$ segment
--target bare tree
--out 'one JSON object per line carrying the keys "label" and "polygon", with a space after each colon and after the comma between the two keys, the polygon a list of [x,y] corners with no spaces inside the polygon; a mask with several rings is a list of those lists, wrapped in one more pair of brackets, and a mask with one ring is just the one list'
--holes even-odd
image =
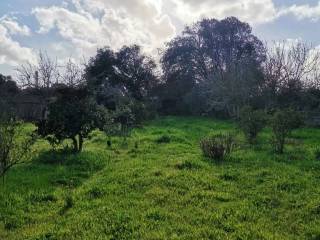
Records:
{"label": "bare tree", "polygon": [[271,105],[275,104],[278,95],[284,92],[289,93],[298,92],[307,87],[318,85],[319,88],[320,64],[320,51],[314,48],[311,44],[307,44],[302,42],[292,42],[284,41],[282,42],[274,42],[269,48],[267,45],[267,60],[264,64],[265,80],[265,86],[268,93]]}
{"label": "bare tree", "polygon": [[78,64],[77,64],[70,59],[68,61],[63,68],[61,75],[61,77],[62,83],[70,87],[76,87],[85,83],[84,75],[84,71],[82,67]]}
{"label": "bare tree", "polygon": [[29,62],[17,68],[18,79],[20,83],[23,88],[29,88],[41,90],[47,90],[51,88],[55,84],[59,83],[59,75],[57,61],[50,58],[46,52],[40,51],[38,57],[37,63],[33,64]]}
{"label": "bare tree", "polygon": [[273,86],[275,90],[281,87],[289,87],[297,84],[303,86],[310,84],[314,77],[318,77],[319,73],[320,63],[320,51],[315,49],[312,45],[300,42],[294,43],[290,43],[283,41],[284,42],[273,43],[273,45],[268,49],[267,60],[265,64],[265,71],[267,82]]}

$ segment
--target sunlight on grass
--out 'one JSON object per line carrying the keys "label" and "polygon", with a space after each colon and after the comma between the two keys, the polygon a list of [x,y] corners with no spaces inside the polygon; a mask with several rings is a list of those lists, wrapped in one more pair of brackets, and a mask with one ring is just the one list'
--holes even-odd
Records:
{"label": "sunlight on grass", "polygon": [[45,142],[40,141],[37,146],[42,152],[32,163],[14,168],[8,175],[5,185],[0,185],[0,239],[241,239],[318,239],[320,235],[320,176],[320,162],[314,158],[314,149],[319,143],[320,131],[315,129],[304,129],[294,132],[284,155],[273,155],[270,143],[270,130],[266,130],[261,134],[256,147],[244,145],[232,154],[228,161],[216,163],[204,158],[199,148],[199,139],[211,133],[218,133],[237,130],[232,123],[201,118],[192,118],[166,117],[150,122],[144,127],[134,131],[126,146],[120,138],[113,138],[111,147],[106,146],[107,138],[102,132],[94,132],[85,146],[85,151],[78,155],[69,155],[61,153],[53,153]]}

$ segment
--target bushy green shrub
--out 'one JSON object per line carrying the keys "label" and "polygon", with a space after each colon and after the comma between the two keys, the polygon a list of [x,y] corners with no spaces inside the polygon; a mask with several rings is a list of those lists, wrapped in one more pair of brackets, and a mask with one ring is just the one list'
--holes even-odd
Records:
{"label": "bushy green shrub", "polygon": [[211,159],[216,160],[222,160],[226,158],[233,150],[235,146],[235,139],[233,135],[231,134],[220,134],[212,136],[211,136],[204,138],[200,141],[200,147],[204,155],[205,156]]}
{"label": "bushy green shrub", "polygon": [[243,131],[248,142],[251,144],[255,143],[256,140],[258,135],[262,130],[265,126],[267,122],[267,118],[265,113],[263,111],[259,110],[255,110],[251,107],[249,106],[245,106],[247,107],[242,108],[240,112],[239,124],[239,128]]}
{"label": "bushy green shrub", "polygon": [[295,129],[299,128],[303,123],[303,119],[300,113],[297,112],[291,109],[287,109],[283,110],[280,110],[276,111],[271,119],[271,124],[273,135],[273,141],[272,141],[274,148],[275,152],[281,154],[284,152],[284,148],[286,140],[287,137],[290,136],[291,132]]}

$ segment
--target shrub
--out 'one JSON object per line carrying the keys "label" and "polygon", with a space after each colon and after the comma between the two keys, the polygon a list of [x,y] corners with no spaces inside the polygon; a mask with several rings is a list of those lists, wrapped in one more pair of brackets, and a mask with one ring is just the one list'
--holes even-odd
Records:
{"label": "shrub", "polygon": [[291,109],[287,109],[283,110],[278,110],[273,116],[271,120],[271,125],[273,133],[273,141],[272,141],[274,148],[275,152],[281,154],[284,152],[284,148],[286,140],[286,138],[290,135],[293,130],[298,128],[303,124],[303,120],[301,114]]}
{"label": "shrub", "polygon": [[240,112],[239,124],[239,128],[243,131],[248,142],[251,144],[255,143],[256,139],[258,135],[262,130],[265,126],[267,122],[265,113],[263,111],[259,110],[255,110],[251,107],[249,106],[245,106],[247,107],[242,108]]}
{"label": "shrub", "polygon": [[14,117],[4,116],[0,116],[0,177],[3,177],[3,183],[5,175],[13,166],[24,163],[30,161],[35,153],[33,150],[33,146],[36,140],[36,135],[32,134],[23,134],[23,123],[14,119]]}
{"label": "shrub", "polygon": [[208,137],[205,138],[200,141],[200,146],[204,155],[205,156],[211,159],[216,160],[222,160],[226,158],[233,150],[235,146],[235,140],[233,135],[229,134],[221,134],[217,135]]}
{"label": "shrub", "polygon": [[107,143],[110,148],[112,144],[111,137],[117,136],[122,137],[123,141],[123,143],[127,143],[127,138],[130,137],[132,131],[135,125],[135,117],[131,110],[129,106],[125,105],[119,105],[115,111],[109,113],[109,117],[105,118],[105,123],[103,129],[106,134],[108,137],[108,141]]}

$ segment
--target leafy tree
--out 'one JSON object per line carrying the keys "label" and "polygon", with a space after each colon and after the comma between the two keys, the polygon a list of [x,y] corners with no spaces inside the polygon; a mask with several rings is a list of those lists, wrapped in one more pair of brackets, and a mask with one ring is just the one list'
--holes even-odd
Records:
{"label": "leafy tree", "polygon": [[116,52],[115,52],[108,48],[99,49],[96,56],[91,58],[85,70],[86,79],[91,92],[93,92],[96,97],[98,103],[104,105],[108,110],[116,111],[122,107],[123,102],[127,102],[132,107],[131,112],[135,114],[135,121],[143,121],[146,116],[144,109],[150,107],[153,91],[158,82],[158,79],[156,75],[156,64],[150,57],[142,53],[141,48],[136,45],[132,46],[125,46]]}
{"label": "leafy tree", "polygon": [[248,142],[251,144],[255,142],[258,135],[265,126],[267,122],[266,114],[261,110],[255,110],[251,107],[250,106],[246,106],[241,109],[240,114],[239,123],[239,127],[244,133]]}
{"label": "leafy tree", "polygon": [[110,88],[117,89],[121,94],[132,98],[139,101],[144,100],[149,94],[151,90],[157,83],[157,78],[155,74],[156,64],[150,57],[143,54],[140,47],[137,44],[132,46],[125,46],[117,52],[115,52],[108,48],[99,49],[96,56],[90,59],[85,71],[88,84],[98,95],[100,101],[103,101],[103,95],[107,95]]}
{"label": "leafy tree", "polygon": [[248,104],[254,96],[260,93],[260,87],[262,84],[263,78],[261,65],[265,59],[265,49],[262,43],[257,37],[253,35],[251,27],[246,23],[241,22],[233,16],[220,21],[213,19],[205,19],[185,29],[181,36],[177,37],[168,43],[161,60],[164,73],[165,83],[170,92],[174,94],[170,97],[176,99],[176,103],[182,101],[183,97],[198,85],[202,85],[198,90],[206,101],[207,108],[206,113],[222,106],[231,116],[238,114],[239,107]]}
{"label": "leafy tree", "polygon": [[52,143],[60,143],[66,139],[71,139],[73,144],[74,152],[82,152],[84,141],[92,130],[98,128],[102,129],[105,119],[105,112],[103,108],[97,105],[95,101],[90,96],[86,88],[62,88],[58,90],[57,97],[53,102],[49,104],[47,119],[41,121],[37,124],[39,135],[48,139]]}
{"label": "leafy tree", "polygon": [[3,177],[3,183],[4,181],[5,175],[13,166],[24,163],[28,161],[33,157],[34,153],[32,147],[36,140],[35,135],[31,134],[25,136],[23,127],[23,123],[14,119],[16,118],[6,116],[2,116],[0,119],[0,177]]}
{"label": "leafy tree", "polygon": [[13,96],[19,93],[20,90],[19,89],[15,81],[14,82],[11,76],[5,76],[1,74],[0,75],[0,98],[11,96]]}
{"label": "leafy tree", "polygon": [[19,94],[20,90],[15,81],[14,82],[11,76],[5,76],[1,74],[0,75],[0,108],[2,112],[5,112],[9,113],[11,111],[14,106],[13,105],[13,101],[15,97]]}
{"label": "leafy tree", "polygon": [[273,143],[275,152],[281,154],[284,152],[284,148],[286,139],[290,135],[293,130],[298,128],[303,124],[303,120],[301,115],[297,112],[291,109],[287,109],[283,110],[280,110],[276,111],[271,120],[271,125],[273,133]]}
{"label": "leafy tree", "polygon": [[134,99],[138,101],[144,100],[150,95],[150,91],[156,86],[157,82],[157,78],[155,74],[156,65],[154,61],[151,57],[145,55],[141,52],[141,48],[137,45],[129,46],[124,46],[116,55],[117,60],[116,71],[116,83],[123,85],[127,89],[127,93]]}

